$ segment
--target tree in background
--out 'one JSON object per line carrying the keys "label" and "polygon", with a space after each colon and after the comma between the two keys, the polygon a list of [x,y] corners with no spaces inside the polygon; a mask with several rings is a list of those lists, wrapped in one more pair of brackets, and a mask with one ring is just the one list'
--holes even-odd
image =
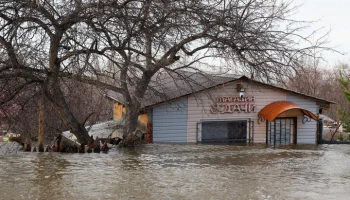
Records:
{"label": "tree in background", "polygon": [[[286,83],[286,88],[309,95],[315,96],[319,98],[326,99],[330,101],[335,102],[335,105],[331,105],[331,107],[329,110],[325,110],[323,114],[337,121],[342,121],[339,118],[338,108],[345,111],[350,110],[350,106],[347,100],[343,94],[343,86],[339,80],[343,77],[349,77],[350,73],[350,69],[349,65],[345,63],[341,63],[331,68],[327,69],[319,67],[319,62],[317,62],[317,66],[310,64],[310,62],[304,62],[305,73],[300,73],[296,75],[291,77]],[[339,71],[343,72],[341,78]]]}
{"label": "tree in background", "polygon": [[338,79],[342,87],[343,94],[346,99],[347,103],[347,109],[344,109],[344,107],[340,107],[340,105],[338,109],[339,118],[342,123],[343,124],[346,131],[346,132],[350,132],[350,111],[349,107],[350,103],[350,81],[349,74],[344,74],[344,72],[340,71],[339,72],[339,79]]}
{"label": "tree in background", "polygon": [[[22,135],[28,143],[29,142],[37,140],[38,135],[39,109],[41,103],[44,103],[44,139],[45,143],[54,141],[55,138],[64,131],[71,129],[66,119],[61,116],[56,106],[38,91],[27,90],[6,104],[13,105],[2,112],[2,122],[5,122],[4,126],[7,132],[11,132]],[[107,100],[104,96],[105,92],[91,85],[79,83],[68,79],[62,87],[68,104],[73,113],[78,117],[78,120],[83,121],[87,126],[104,121],[111,120],[113,115],[112,107],[112,103]]]}
{"label": "tree in background", "polygon": [[[136,1],[127,3],[126,6],[118,8],[106,8],[105,13],[111,13],[106,16],[97,19],[98,23],[94,24],[94,30],[101,33],[101,40],[113,49],[113,55],[106,52],[105,56],[114,63],[117,72],[113,78],[120,83],[119,87],[124,98],[126,109],[126,116],[125,144],[132,143],[132,137],[128,138],[135,129],[142,101],[146,99],[146,90],[158,90],[152,87],[152,78],[158,75],[158,72],[179,74],[175,77],[181,77],[181,70],[185,70],[204,74],[204,70],[214,66],[213,72],[221,70],[214,61],[228,62],[243,69],[249,70],[254,78],[266,81],[278,81],[291,74],[293,70],[301,69],[300,58],[310,56],[315,48],[322,48],[323,43],[301,47],[299,43],[308,43],[308,38],[298,35],[299,23],[288,18],[293,9],[290,5],[291,2],[250,0],[251,1],[229,0],[206,1],[198,0],[193,1],[181,0],[179,1]],[[158,95],[165,95],[160,91]]]}
{"label": "tree in background", "polygon": [[[89,58],[90,54],[88,51],[92,48],[93,40],[89,40],[92,33],[86,30],[85,22],[90,20],[93,13],[90,9],[99,6],[95,3],[83,3],[79,0],[73,1],[35,1],[21,0],[15,1],[5,0],[0,2],[0,51],[1,55],[0,62],[0,77],[3,90],[9,91],[3,99],[3,103],[10,102],[17,97],[22,98],[23,94],[28,94],[26,102],[30,102],[28,98],[36,94],[44,94],[46,99],[50,101],[55,108],[56,112],[64,122],[69,124],[69,129],[75,134],[81,143],[86,144],[90,139],[87,131],[85,125],[86,120],[77,116],[82,114],[78,114],[73,112],[74,107],[70,106],[64,90],[68,89],[64,86],[68,79],[76,80],[76,76],[83,74],[83,69],[90,68]],[[79,55],[85,55],[82,59]],[[71,52],[68,51],[74,48]]]}

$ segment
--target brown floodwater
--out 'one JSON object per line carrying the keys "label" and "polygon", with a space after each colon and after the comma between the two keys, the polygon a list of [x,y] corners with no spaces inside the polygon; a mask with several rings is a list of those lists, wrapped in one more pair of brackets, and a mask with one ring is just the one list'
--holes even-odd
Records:
{"label": "brown floodwater", "polygon": [[16,151],[17,147],[15,143],[0,143],[0,199],[85,199],[228,199],[250,199],[254,200],[271,199],[349,199],[350,175],[350,145],[308,145],[286,146],[274,148],[263,145],[240,146],[228,145],[186,145],[152,144],[134,148],[113,149],[108,153],[75,154],[22,152]]}

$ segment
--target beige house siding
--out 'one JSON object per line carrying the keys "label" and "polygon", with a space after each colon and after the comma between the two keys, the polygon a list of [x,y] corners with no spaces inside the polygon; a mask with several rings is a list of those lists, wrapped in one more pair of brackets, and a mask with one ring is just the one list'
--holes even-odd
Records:
{"label": "beige house siding", "polygon": [[[297,144],[316,144],[316,132],[317,122],[314,120],[308,121],[302,124],[303,116],[301,113],[297,118]],[[287,94],[287,101],[290,101],[300,106],[309,111],[313,112],[313,114],[317,115],[318,111],[318,107],[315,101],[312,100],[303,96],[294,94]]]}
{"label": "beige house siding", "polygon": [[[197,142],[197,136],[200,140],[200,127],[199,122],[207,120],[209,121],[214,120],[251,120],[254,124],[254,137],[253,143],[266,143],[266,121],[258,123],[258,119],[257,114],[263,107],[272,102],[286,100],[286,93],[282,91],[270,88],[270,87],[254,83],[242,82],[244,81],[237,81],[213,88],[188,96],[188,113],[187,136],[187,142]],[[218,97],[239,97],[239,94],[236,88],[238,83],[243,85],[244,88],[246,88],[245,97],[254,97],[255,101],[250,103],[255,104],[255,112],[246,113],[244,112],[239,113],[235,110],[233,113],[213,114],[209,111],[214,100]]]}

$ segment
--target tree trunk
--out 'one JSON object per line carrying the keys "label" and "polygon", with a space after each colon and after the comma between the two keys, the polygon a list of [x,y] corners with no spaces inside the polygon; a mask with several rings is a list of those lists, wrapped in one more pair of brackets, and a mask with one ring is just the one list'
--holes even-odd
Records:
{"label": "tree trunk", "polygon": [[39,119],[38,142],[39,148],[38,146],[38,151],[40,152],[44,152],[43,140],[44,138],[44,108],[45,110],[44,104],[44,100],[43,97],[40,103],[39,110]]}
{"label": "tree trunk", "polygon": [[79,142],[84,145],[88,144],[88,143],[91,139],[84,125],[84,124],[78,122],[78,121],[75,117],[67,105],[67,106],[61,107],[61,105],[59,109],[62,116],[63,115],[66,120],[67,120],[70,127],[70,131],[77,137],[78,142]]}
{"label": "tree trunk", "polygon": [[59,112],[62,116],[68,123],[70,127],[70,131],[77,137],[78,143],[79,141],[82,145],[86,145],[91,139],[84,125],[77,120],[73,114],[67,103],[65,99],[62,91],[58,83],[57,82],[51,85],[52,89],[53,87],[54,94],[50,94],[47,90],[46,92],[46,96],[57,106]]}
{"label": "tree trunk", "polygon": [[84,145],[88,144],[88,143],[91,139],[89,135],[87,130],[86,129],[83,124],[79,123],[75,118],[73,115],[73,117],[69,123],[71,128],[71,132],[76,136],[78,141],[82,144]]}
{"label": "tree trunk", "polygon": [[138,123],[138,119],[140,107],[140,103],[136,101],[137,102],[129,102],[129,103],[126,107],[125,126],[125,128],[123,138],[123,142],[124,146],[134,146],[136,140],[138,140],[138,139],[135,133]]}

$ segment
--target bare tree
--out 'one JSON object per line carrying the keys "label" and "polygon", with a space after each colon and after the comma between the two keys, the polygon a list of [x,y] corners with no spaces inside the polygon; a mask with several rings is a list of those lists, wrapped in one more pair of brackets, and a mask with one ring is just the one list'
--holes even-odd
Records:
{"label": "bare tree", "polygon": [[[345,94],[345,91],[347,91],[347,86],[341,84],[343,83],[339,80],[347,80],[350,75],[350,68],[349,64],[343,63],[341,63],[334,67],[333,72],[329,75],[333,78],[328,82],[330,83],[328,88],[327,89],[323,94],[333,101],[336,102],[336,106],[332,107],[332,108],[329,113],[329,115],[338,121],[342,119],[341,113],[339,113],[339,110],[344,113],[349,113],[350,111],[350,105],[347,98]],[[342,76],[339,76],[341,72]]]}
{"label": "bare tree", "polygon": [[[45,132],[43,140],[45,144],[52,143],[58,135],[65,131],[70,129],[69,123],[66,118],[60,115],[59,110],[55,105],[46,98],[42,96],[41,90],[26,90],[16,97],[2,106],[2,122],[6,122],[6,131],[16,133],[21,135],[24,142],[30,143],[36,141],[38,138],[40,104],[44,102],[44,115],[43,119],[44,123],[43,127]],[[62,89],[69,107],[74,115],[87,126],[103,121],[111,120],[113,115],[112,107],[112,103],[107,100],[104,96],[105,92],[94,86],[80,83],[80,82],[69,80],[65,80]],[[5,93],[4,89],[0,92]]]}
{"label": "bare tree", "polygon": [[47,97],[57,108],[64,118],[68,120],[71,128],[81,142],[86,143],[89,138],[83,122],[77,119],[68,105],[62,87],[62,79],[72,79],[116,92],[122,95],[126,109],[126,119],[124,141],[125,145],[132,144],[137,122],[137,117],[148,92],[152,90],[154,95],[163,95],[151,81],[160,71],[178,74],[177,78],[187,79],[189,77],[181,75],[183,71],[202,72],[213,66],[217,67],[217,61],[230,63],[252,72],[254,78],[270,81],[290,75],[292,71],[300,68],[300,58],[311,55],[314,48],[324,48],[322,42],[318,42],[317,46],[310,44],[307,36],[299,35],[299,31],[308,24],[290,20],[290,14],[294,12],[292,1],[274,0],[183,0],[173,1],[151,0],[93,0],[85,1],[77,0],[68,2],[53,0],[40,1],[19,0],[15,1],[1,1],[0,6],[0,50],[5,56],[0,61],[0,79],[22,79],[24,85],[39,85]]}
{"label": "bare tree", "polygon": [[301,92],[308,95],[321,97],[320,96],[322,92],[321,89],[323,85],[328,83],[324,80],[328,77],[327,72],[327,71],[320,68],[320,59],[316,59],[313,58],[309,59],[301,60],[300,65],[301,63],[302,67],[300,70],[296,71],[295,76],[290,76],[288,80],[287,82],[286,80],[286,87],[296,91]]}
{"label": "bare tree", "polygon": [[[27,88],[39,88],[54,105],[63,118],[68,121],[71,131],[75,133],[79,141],[86,144],[90,138],[88,134],[83,121],[79,121],[70,108],[64,95],[62,80],[66,77],[72,78],[72,74],[81,74],[80,67],[86,67],[78,61],[80,61],[79,54],[85,54],[84,59],[88,59],[87,49],[91,46],[91,42],[84,31],[84,21],[89,20],[89,15],[90,3],[84,4],[80,1],[33,1],[29,0],[7,1],[5,0],[0,2],[0,51],[3,56],[0,60],[0,79],[4,80],[3,83],[11,81],[17,81],[18,83],[14,89],[11,85],[5,84],[4,87],[12,87],[13,92],[6,97],[6,101],[10,100],[16,96],[20,95]],[[67,52],[70,48],[75,48],[74,59],[69,56],[72,52]],[[72,39],[74,46],[66,46],[71,44]],[[82,46],[88,43],[88,47]],[[74,43],[77,38],[79,42]],[[95,6],[98,4],[90,4]]]}
{"label": "bare tree", "polygon": [[318,46],[299,48],[297,43],[308,42],[308,38],[297,34],[301,26],[296,26],[297,22],[288,19],[289,13],[295,9],[289,6],[291,2],[275,1],[263,1],[257,0],[243,1],[233,0],[203,1],[199,0],[191,1],[182,0],[174,2],[154,1],[134,1],[121,8],[108,10],[106,17],[99,18],[93,29],[102,35],[102,40],[108,46],[112,47],[116,55],[111,56],[105,55],[108,59],[112,60],[117,68],[119,80],[126,107],[126,133],[134,132],[136,125],[136,119],[147,90],[152,90],[150,83],[152,79],[160,70],[164,72],[184,70],[202,71],[214,64],[212,60],[228,60],[234,64],[250,70],[256,79],[273,80],[289,75],[294,70],[301,69],[299,62],[302,57],[312,56],[314,48],[321,48],[323,43],[319,41]]}
{"label": "bare tree", "polygon": [[286,87],[295,91],[325,99],[337,103],[334,105],[332,105],[330,109],[325,111],[324,114],[337,121],[339,121],[338,108],[346,112],[350,109],[349,105],[346,99],[343,94],[343,87],[338,80],[341,79],[339,72],[342,72],[344,77],[348,77],[350,73],[350,69],[348,64],[341,63],[329,69],[319,67],[319,62],[313,63],[305,60],[303,70],[291,77],[289,79],[286,83]]}

